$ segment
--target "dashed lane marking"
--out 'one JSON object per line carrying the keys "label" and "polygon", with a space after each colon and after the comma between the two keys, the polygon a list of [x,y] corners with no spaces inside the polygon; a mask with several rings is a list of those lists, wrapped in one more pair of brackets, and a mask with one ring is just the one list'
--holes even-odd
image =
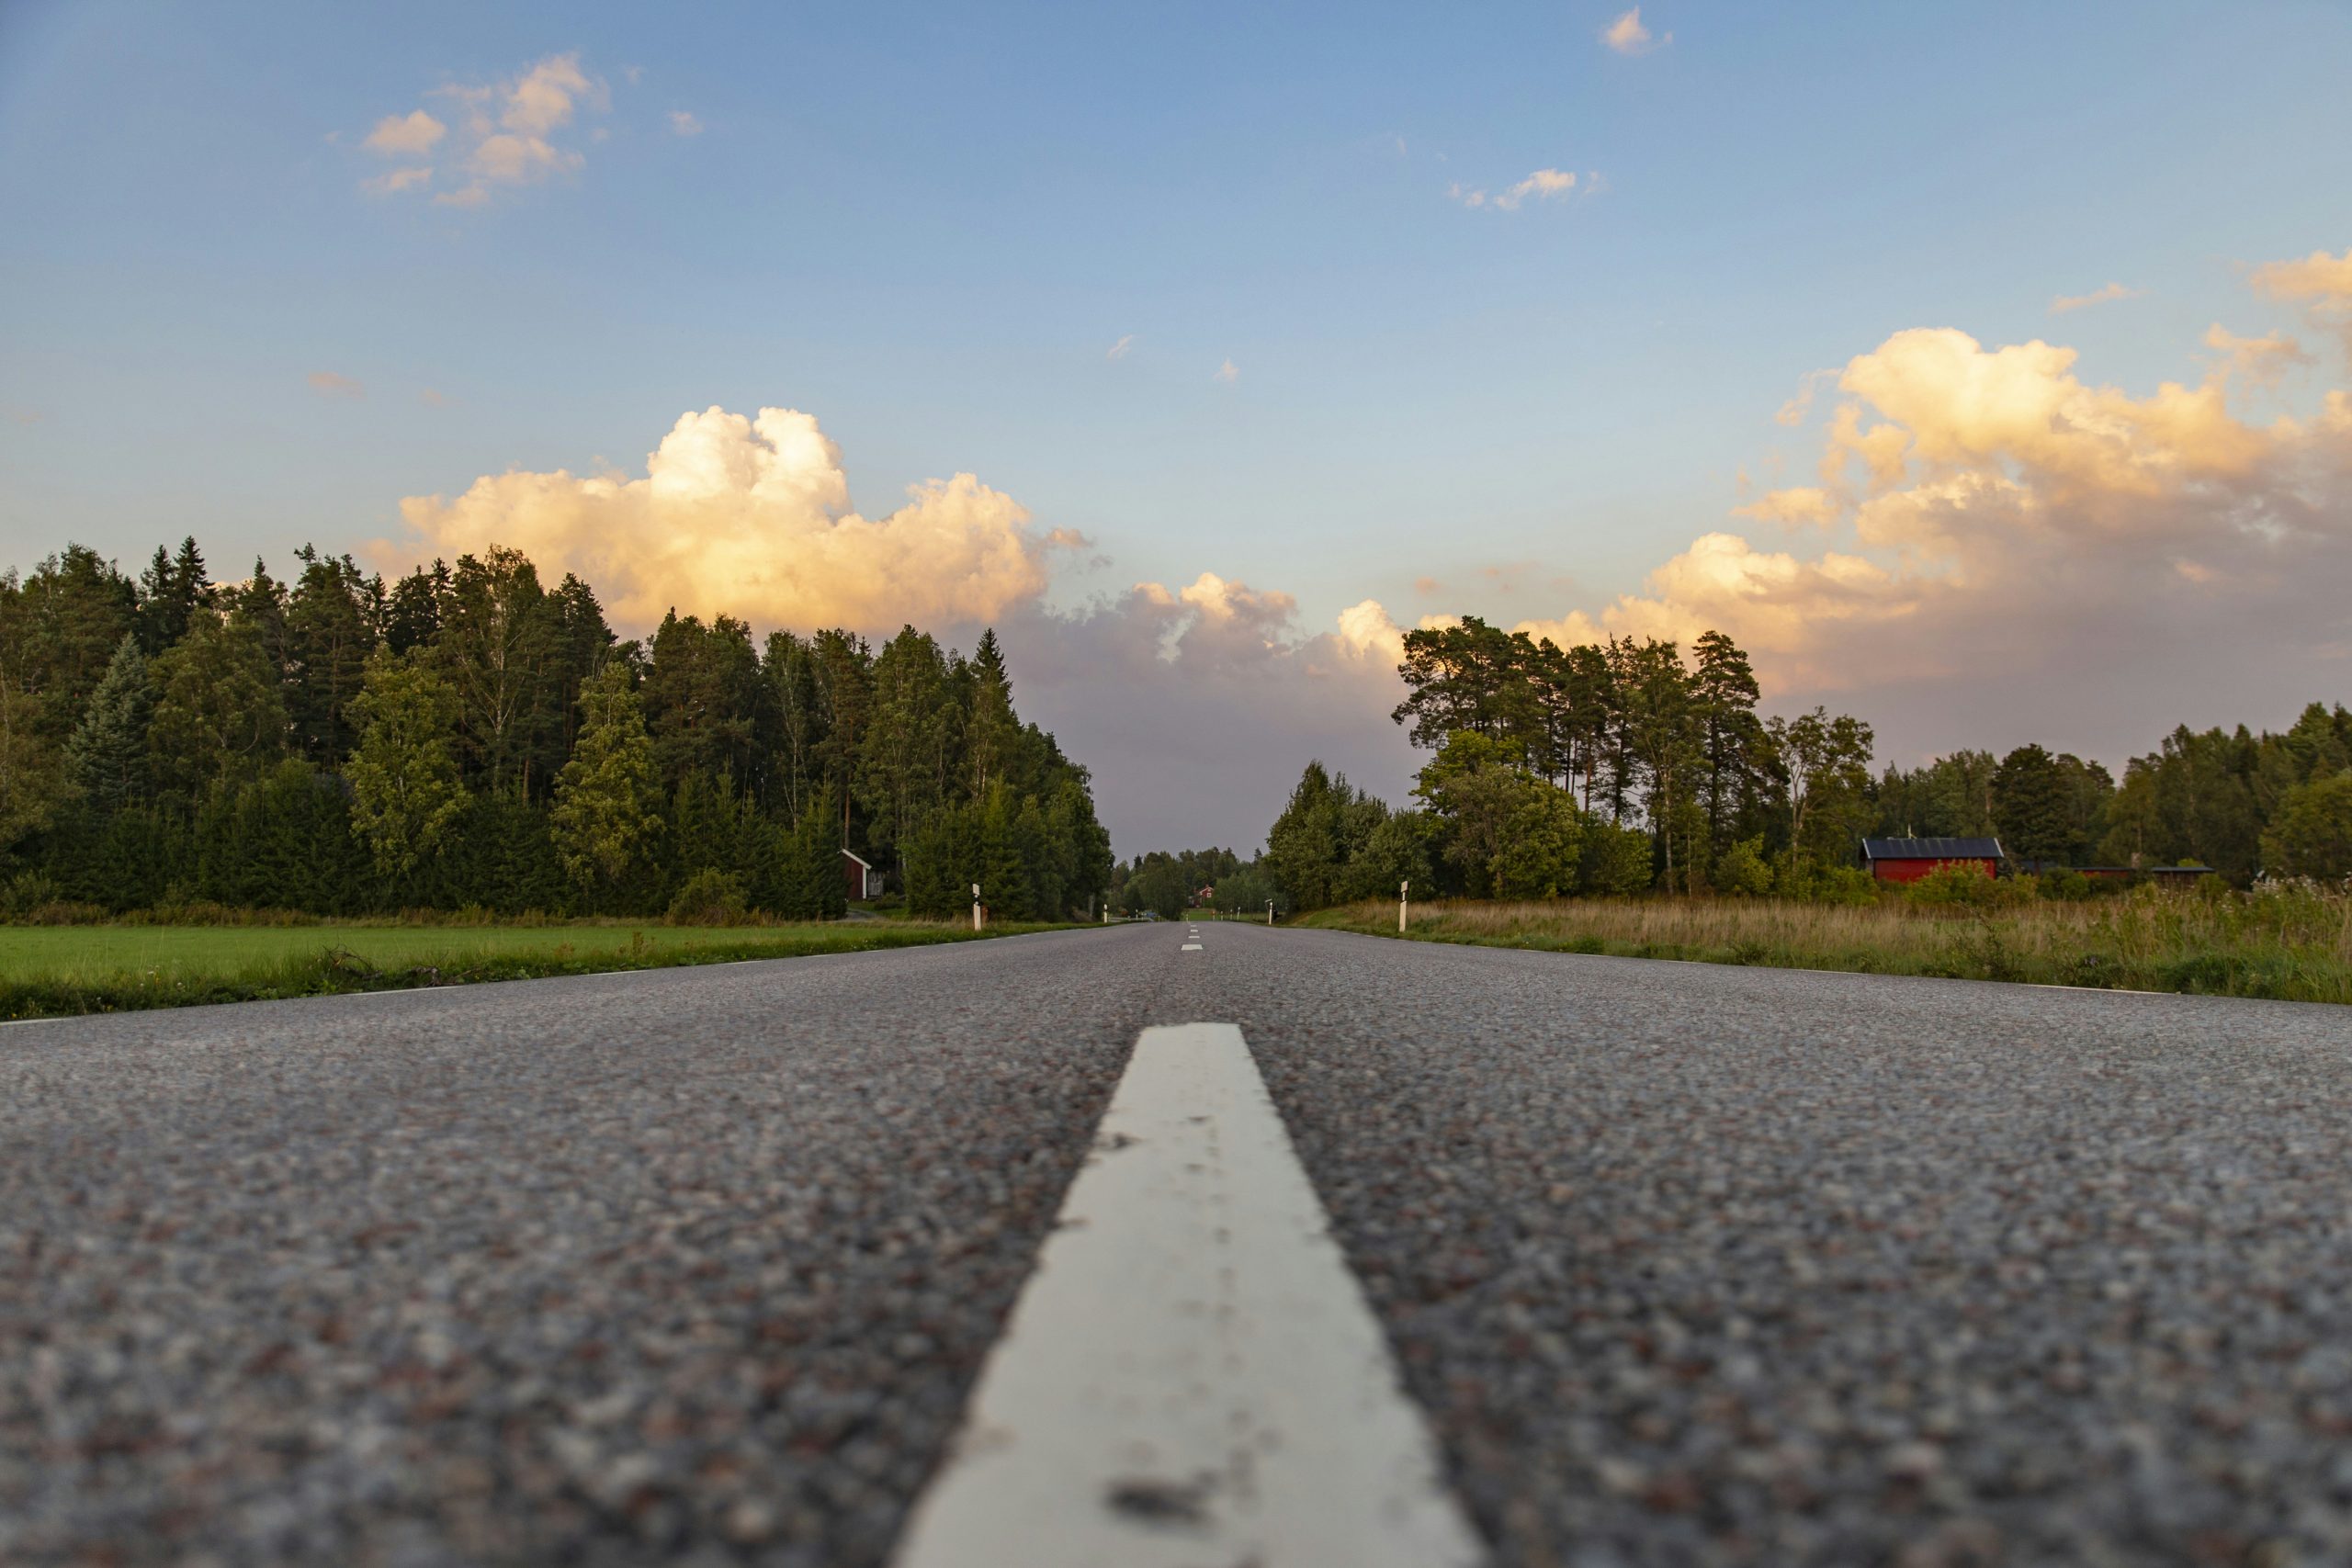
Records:
{"label": "dashed lane marking", "polygon": [[893,1568],[1182,1568],[1244,1562],[1262,1568],[1469,1568],[1484,1551],[1439,1476],[1433,1442],[1399,1384],[1390,1350],[1341,1255],[1238,1027],[1198,1023],[1144,1030],[1060,1215],[975,1391],[950,1455],[918,1502]]}
{"label": "dashed lane marking", "polygon": [[1203,950],[1202,944],[1195,942],[1182,944],[1181,951],[1190,952]]}

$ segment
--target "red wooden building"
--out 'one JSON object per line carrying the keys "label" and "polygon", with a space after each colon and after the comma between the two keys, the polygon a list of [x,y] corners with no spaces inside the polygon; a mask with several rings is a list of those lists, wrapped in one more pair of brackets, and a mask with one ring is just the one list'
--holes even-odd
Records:
{"label": "red wooden building", "polygon": [[1902,883],[1915,882],[1949,864],[1978,869],[1988,878],[1996,875],[2005,855],[1996,838],[1941,837],[1901,839],[1865,839],[1862,842],[1862,853],[1874,879]]}
{"label": "red wooden building", "polygon": [[851,901],[855,902],[879,897],[883,889],[883,876],[868,863],[845,848],[841,851],[842,865],[846,894]]}

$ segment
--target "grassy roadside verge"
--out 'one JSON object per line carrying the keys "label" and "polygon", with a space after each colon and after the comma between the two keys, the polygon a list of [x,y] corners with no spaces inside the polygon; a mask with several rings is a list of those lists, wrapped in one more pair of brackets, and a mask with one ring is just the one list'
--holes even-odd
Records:
{"label": "grassy roadside verge", "polygon": [[443,928],[358,923],[292,927],[140,927],[0,928],[0,1020],[84,1015],[215,1003],[367,992],[909,947],[1077,928],[1049,923],[1007,923],[976,933],[958,924],[880,920],[780,926],[674,928],[655,923]]}
{"label": "grassy roadside verge", "polygon": [[[1735,964],[1965,978],[2352,1004],[2352,897],[2330,891],[2290,889],[2211,900],[2156,892],[2080,904],[2036,903],[2013,908],[1960,910],[1927,908],[1894,898],[1854,907],[1767,899],[1690,898],[1578,899],[1532,903],[1444,902],[1414,907],[1408,937],[1415,940]],[[1396,937],[1396,906],[1385,902],[1341,907],[1302,916],[1299,925]]]}

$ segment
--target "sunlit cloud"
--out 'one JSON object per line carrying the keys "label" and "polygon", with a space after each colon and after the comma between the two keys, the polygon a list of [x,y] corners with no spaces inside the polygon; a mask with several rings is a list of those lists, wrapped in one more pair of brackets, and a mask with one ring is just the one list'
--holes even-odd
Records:
{"label": "sunlit cloud", "polygon": [[1125,334],[1117,339],[1107,351],[1105,356],[1107,360],[1114,362],[1123,359],[1128,355],[1136,340],[1135,334]]}
{"label": "sunlit cloud", "polygon": [[[362,145],[380,156],[403,161],[403,165],[361,181],[368,193],[386,196],[431,190],[435,202],[461,208],[485,205],[498,190],[525,186],[581,169],[585,156],[563,140],[582,108],[600,112],[610,106],[605,85],[582,70],[576,52],[546,57],[514,77],[486,84],[452,84],[435,89],[427,96],[442,101],[450,117],[447,122],[423,107],[379,119]],[[673,129],[691,135],[673,117]]]}
{"label": "sunlit cloud", "polygon": [[2102,304],[2141,297],[2145,293],[2144,289],[2130,288],[2111,281],[2086,294],[2056,296],[2049,305],[2049,314],[2058,315]]}
{"label": "sunlit cloud", "polygon": [[668,117],[672,132],[680,137],[694,137],[701,134],[705,129],[703,123],[692,112],[681,109],[673,109]]}
{"label": "sunlit cloud", "polygon": [[1611,24],[1600,31],[1600,37],[1604,45],[1621,55],[1638,56],[1672,43],[1672,32],[1654,36],[1641,19],[1641,7],[1635,6],[1614,18]]}
{"label": "sunlit cloud", "polygon": [[1543,201],[1567,195],[1577,186],[1577,175],[1572,172],[1545,168],[1534,171],[1525,178],[1497,192],[1466,186],[1458,181],[1448,186],[1447,197],[1467,208],[1515,211],[1530,199]]}
{"label": "sunlit cloud", "polygon": [[2337,257],[2321,250],[2302,258],[2268,264],[2255,270],[2250,281],[2256,292],[2275,299],[2301,305],[2317,326],[2341,333],[2347,355],[2352,354],[2352,247]]}
{"label": "sunlit cloud", "polygon": [[307,385],[319,396],[334,400],[357,400],[365,397],[365,389],[360,381],[335,372],[322,370],[311,374],[306,378]]}
{"label": "sunlit cloud", "polygon": [[1770,491],[1758,500],[1732,509],[1735,516],[1794,525],[1826,525],[1838,520],[1843,509],[1826,490],[1815,487],[1794,487]]}
{"label": "sunlit cloud", "polygon": [[838,450],[808,413],[766,407],[752,419],[716,408],[683,414],[647,461],[644,476],[518,471],[480,477],[457,497],[413,496],[400,504],[412,538],[371,552],[389,565],[506,545],[524,550],[548,573],[572,571],[597,587],[617,626],[644,631],[673,606],[683,613],[730,613],[770,626],[960,624],[993,617],[1044,593],[1054,541],[1033,531],[1027,510],[967,472],[910,487],[906,505],[874,519],[854,510]]}
{"label": "sunlit cloud", "polygon": [[447,126],[421,107],[405,116],[388,116],[379,120],[362,144],[368,150],[388,156],[426,156],[447,133]]}
{"label": "sunlit cloud", "polygon": [[393,169],[363,181],[363,188],[376,195],[394,195],[429,183],[434,174],[433,165],[425,164]]}
{"label": "sunlit cloud", "polygon": [[1231,384],[1238,379],[1240,373],[1231,357],[1227,357],[1215,373],[1213,378],[1221,383]]}
{"label": "sunlit cloud", "polygon": [[2239,336],[2218,323],[2210,327],[2202,342],[2222,356],[2221,367],[2250,387],[2275,383],[2290,367],[2315,365],[2315,361],[2296,339],[2277,332],[2258,337]]}
{"label": "sunlit cloud", "polygon": [[2250,281],[2256,292],[2283,300],[2323,303],[2341,306],[2352,305],[2352,247],[2339,257],[2320,250],[2304,258],[2265,264],[2254,272]]}
{"label": "sunlit cloud", "polygon": [[1781,406],[1774,415],[1775,423],[1784,426],[1793,427],[1802,424],[1808,414],[1820,385],[1826,380],[1834,379],[1839,372],[1834,367],[1811,371],[1801,380],[1798,391]]}

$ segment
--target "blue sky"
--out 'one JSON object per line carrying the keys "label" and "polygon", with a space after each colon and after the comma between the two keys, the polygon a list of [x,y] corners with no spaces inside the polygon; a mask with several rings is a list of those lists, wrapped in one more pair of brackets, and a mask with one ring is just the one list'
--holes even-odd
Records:
{"label": "blue sky", "polygon": [[[72,536],[131,561],[192,530],[220,565],[402,535],[399,503],[512,469],[631,472],[686,410],[802,409],[837,443],[855,504],[879,516],[916,481],[966,470],[1094,548],[1056,557],[1052,608],[1212,572],[1295,598],[1300,638],[1369,597],[1402,624],[1436,611],[1552,621],[1624,594],[1757,490],[1815,463],[1817,430],[1773,420],[1808,371],[1843,365],[1905,329],[1956,327],[1989,346],[2045,338],[2080,350],[2082,379],[2137,395],[2202,374],[2202,333],[2285,331],[2309,302],[2249,295],[2252,268],[2352,243],[2352,11],[2337,5],[1644,6],[1645,52],[1602,42],[1621,6],[1007,7],[176,6],[15,1],[0,21],[0,553],[21,567]],[[424,107],[454,125],[447,87],[506,83],[564,55],[594,85],[551,141],[577,164],[468,208],[362,188],[394,164],[361,146],[379,121]],[[2306,327],[2312,361],[2254,395],[2306,416],[2339,376]],[[1577,176],[1565,194],[1470,208],[1448,190],[1499,192],[1542,169]],[[2053,317],[2051,300],[2115,282],[2136,295]]]}

